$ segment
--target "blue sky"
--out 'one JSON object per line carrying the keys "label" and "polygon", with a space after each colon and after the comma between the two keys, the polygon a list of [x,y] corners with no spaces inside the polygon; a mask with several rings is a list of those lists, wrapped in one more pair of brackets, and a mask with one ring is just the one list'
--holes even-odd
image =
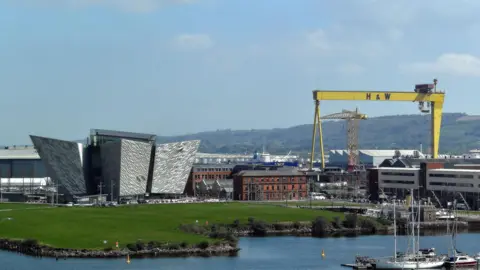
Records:
{"label": "blue sky", "polygon": [[[29,134],[69,139],[86,137],[90,128],[99,128],[172,135],[227,128],[240,129],[285,127],[312,122],[313,104],[311,91],[315,89],[376,90],[412,90],[415,83],[430,82],[436,76],[439,80],[439,87],[447,92],[445,108],[446,112],[462,112],[480,114],[478,103],[480,70],[480,1],[458,0],[454,1],[324,0],[80,0],[2,0],[0,4],[0,111],[2,118],[0,144],[29,144]],[[357,107],[370,116],[417,113],[417,105],[409,103],[373,103],[329,102],[322,105],[322,115]]]}

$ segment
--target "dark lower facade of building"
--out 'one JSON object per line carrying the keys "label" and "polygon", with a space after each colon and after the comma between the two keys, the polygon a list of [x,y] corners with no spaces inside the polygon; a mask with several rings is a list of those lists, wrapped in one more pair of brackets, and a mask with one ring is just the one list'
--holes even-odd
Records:
{"label": "dark lower facade of building", "polygon": [[152,194],[180,194],[184,192],[200,141],[189,141],[161,144],[156,144],[156,135],[102,130],[92,130],[86,144],[37,136],[30,137],[46,169],[46,173],[58,187],[58,191],[66,196],[67,200],[88,195],[107,194],[108,199],[117,201],[124,197],[139,196],[148,196]]}

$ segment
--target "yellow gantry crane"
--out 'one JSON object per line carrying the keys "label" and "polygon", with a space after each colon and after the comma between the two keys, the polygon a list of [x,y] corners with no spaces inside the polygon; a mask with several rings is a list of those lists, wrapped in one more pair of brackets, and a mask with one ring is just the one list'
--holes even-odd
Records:
{"label": "yellow gantry crane", "polygon": [[355,111],[343,110],[339,113],[336,113],[321,117],[321,120],[334,120],[338,119],[347,120],[347,140],[348,162],[348,168],[349,170],[357,168],[359,164],[358,147],[358,130],[359,120],[366,120],[368,115],[360,113],[359,114],[358,107]]}
{"label": "yellow gantry crane", "polygon": [[431,146],[433,158],[437,158],[439,149],[440,130],[442,118],[442,113],[445,94],[443,91],[437,91],[436,86],[438,81],[434,79],[432,84],[417,84],[412,92],[400,91],[352,91],[330,90],[317,90],[313,91],[313,97],[315,104],[314,123],[313,128],[312,143],[310,161],[310,169],[313,168],[317,127],[319,130],[319,134],[322,168],[324,168],[325,164],[322,129],[320,114],[320,101],[324,100],[361,101],[375,101],[398,102],[405,101],[418,103],[419,109],[422,113],[431,113]]}

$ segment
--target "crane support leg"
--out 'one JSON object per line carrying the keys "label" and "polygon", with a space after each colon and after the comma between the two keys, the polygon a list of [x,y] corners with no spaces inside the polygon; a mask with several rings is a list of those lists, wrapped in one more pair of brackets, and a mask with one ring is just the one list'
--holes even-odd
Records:
{"label": "crane support leg", "polygon": [[318,126],[319,132],[319,140],[321,155],[321,165],[322,169],[325,169],[325,157],[323,140],[323,136],[322,123],[320,115],[320,106],[318,103],[317,115]]}
{"label": "crane support leg", "polygon": [[431,111],[432,137],[431,141],[432,145],[432,154],[433,158],[438,158],[439,146],[440,134],[442,118],[443,104],[444,103],[438,102],[432,102],[431,105]]}
{"label": "crane support leg", "polygon": [[313,130],[312,139],[310,161],[310,168],[308,169],[312,170],[313,169],[315,153],[316,132],[317,130],[318,119],[319,101],[317,100],[315,100],[315,110],[314,115]]}
{"label": "crane support leg", "polygon": [[321,165],[323,170],[325,167],[324,149],[322,127],[320,115],[320,103],[317,99],[315,102],[314,123],[313,122],[312,142],[311,148],[310,163],[310,170],[312,170],[313,169],[315,153],[315,146],[317,134],[317,129],[318,127],[319,136],[319,140],[321,155]]}

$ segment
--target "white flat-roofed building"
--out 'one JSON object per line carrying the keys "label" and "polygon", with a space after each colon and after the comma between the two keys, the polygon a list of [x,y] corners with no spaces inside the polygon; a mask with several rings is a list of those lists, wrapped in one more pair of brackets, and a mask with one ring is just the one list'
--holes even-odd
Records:
{"label": "white flat-roofed building", "polygon": [[387,167],[389,168],[380,167],[378,171],[378,184],[379,188],[384,189],[419,189],[419,178],[420,168],[397,168]]}
{"label": "white flat-roofed building", "polygon": [[427,190],[439,191],[460,192],[480,192],[480,170],[452,169],[428,169],[426,180],[427,184]]}

